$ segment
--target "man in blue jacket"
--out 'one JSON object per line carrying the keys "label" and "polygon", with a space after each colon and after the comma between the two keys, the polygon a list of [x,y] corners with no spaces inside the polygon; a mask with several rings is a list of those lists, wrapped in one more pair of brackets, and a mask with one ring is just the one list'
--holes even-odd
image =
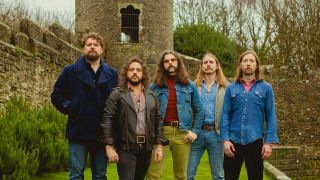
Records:
{"label": "man in blue jacket", "polygon": [[[169,146],[165,146],[163,149],[164,153],[163,155],[165,159],[169,152],[169,148],[172,151],[174,179],[187,179],[187,170],[190,148],[190,143],[197,139],[197,136],[200,132],[204,118],[204,112],[196,85],[190,80],[182,59],[175,51],[168,50],[163,52],[157,67],[154,82],[150,85],[150,89],[154,91],[160,104],[160,112],[164,121],[164,134],[169,140]],[[152,161],[146,177],[147,180],[158,180],[163,179],[162,174],[165,163]]]}
{"label": "man in blue jacket", "polygon": [[248,50],[240,55],[237,66],[236,81],[229,85],[225,93],[224,103],[221,118],[221,126],[220,130],[221,140],[223,142],[225,155],[224,164],[225,180],[237,180],[240,172],[243,161],[245,161],[248,177],[249,180],[263,180],[263,159],[266,159],[272,155],[272,146],[278,143],[274,94],[270,84],[263,80],[259,59],[256,53],[252,50]]}
{"label": "man in blue jacket", "polygon": [[116,70],[104,63],[101,57],[103,53],[104,41],[102,37],[96,33],[91,33],[84,35],[82,42],[83,50],[83,55],[73,64],[67,66],[59,76],[54,86],[51,96],[52,104],[62,113],[68,115],[68,119],[66,133],[69,145],[70,174],[68,179],[83,179],[87,156],[89,152],[91,163],[92,179],[97,180],[106,179],[105,173],[106,175],[107,158],[104,146],[103,144],[98,143],[98,138],[101,134],[101,129],[100,124],[105,101],[111,92],[113,88],[117,86],[117,80],[118,78]]}

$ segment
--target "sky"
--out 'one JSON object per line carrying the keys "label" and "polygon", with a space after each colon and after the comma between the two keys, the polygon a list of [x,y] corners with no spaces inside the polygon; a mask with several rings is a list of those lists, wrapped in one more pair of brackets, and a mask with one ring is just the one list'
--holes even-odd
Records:
{"label": "sky", "polygon": [[75,0],[0,0],[0,1],[5,3],[5,4],[9,3],[22,2],[32,9],[33,8],[40,8],[45,11],[50,11],[69,12],[74,12],[75,10]]}

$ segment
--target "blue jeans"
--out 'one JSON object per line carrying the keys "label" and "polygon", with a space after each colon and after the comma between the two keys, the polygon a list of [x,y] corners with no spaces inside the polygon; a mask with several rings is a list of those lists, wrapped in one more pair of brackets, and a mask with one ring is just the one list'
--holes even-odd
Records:
{"label": "blue jeans", "polygon": [[187,179],[189,180],[193,180],[196,174],[196,172],[202,156],[205,150],[207,150],[208,154],[212,179],[216,180],[220,179],[223,180],[224,178],[223,164],[224,158],[223,144],[219,141],[219,137],[216,133],[215,131],[201,131],[200,135],[199,135],[197,140],[192,143],[191,146],[189,157],[188,171],[188,175]]}
{"label": "blue jeans", "polygon": [[83,180],[84,178],[84,173],[88,152],[90,155],[91,164],[92,180],[107,180],[106,176],[107,160],[106,152],[104,147],[102,144],[98,145],[89,145],[78,143],[73,142],[69,142],[69,153],[70,169],[69,180]]}

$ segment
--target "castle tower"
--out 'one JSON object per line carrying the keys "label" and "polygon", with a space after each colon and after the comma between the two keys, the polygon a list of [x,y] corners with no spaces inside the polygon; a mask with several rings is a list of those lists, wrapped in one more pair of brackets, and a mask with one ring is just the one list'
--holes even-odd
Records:
{"label": "castle tower", "polygon": [[160,53],[166,49],[173,49],[173,0],[76,0],[76,33],[81,36],[84,32],[92,31],[97,32],[104,36],[106,47],[106,61],[116,67],[121,67],[128,58],[134,55],[139,55],[153,70],[159,58]]}

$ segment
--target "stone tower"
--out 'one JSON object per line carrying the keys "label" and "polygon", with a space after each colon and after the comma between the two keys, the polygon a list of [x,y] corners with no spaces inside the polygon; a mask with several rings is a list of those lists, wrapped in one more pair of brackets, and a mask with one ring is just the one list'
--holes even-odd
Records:
{"label": "stone tower", "polygon": [[121,67],[124,62],[130,57],[134,55],[139,55],[148,65],[153,70],[159,58],[160,53],[166,49],[173,49],[173,0],[76,0],[76,33],[81,37],[83,33],[90,31],[98,32],[105,37],[106,52],[105,54],[107,62],[117,67]]}

